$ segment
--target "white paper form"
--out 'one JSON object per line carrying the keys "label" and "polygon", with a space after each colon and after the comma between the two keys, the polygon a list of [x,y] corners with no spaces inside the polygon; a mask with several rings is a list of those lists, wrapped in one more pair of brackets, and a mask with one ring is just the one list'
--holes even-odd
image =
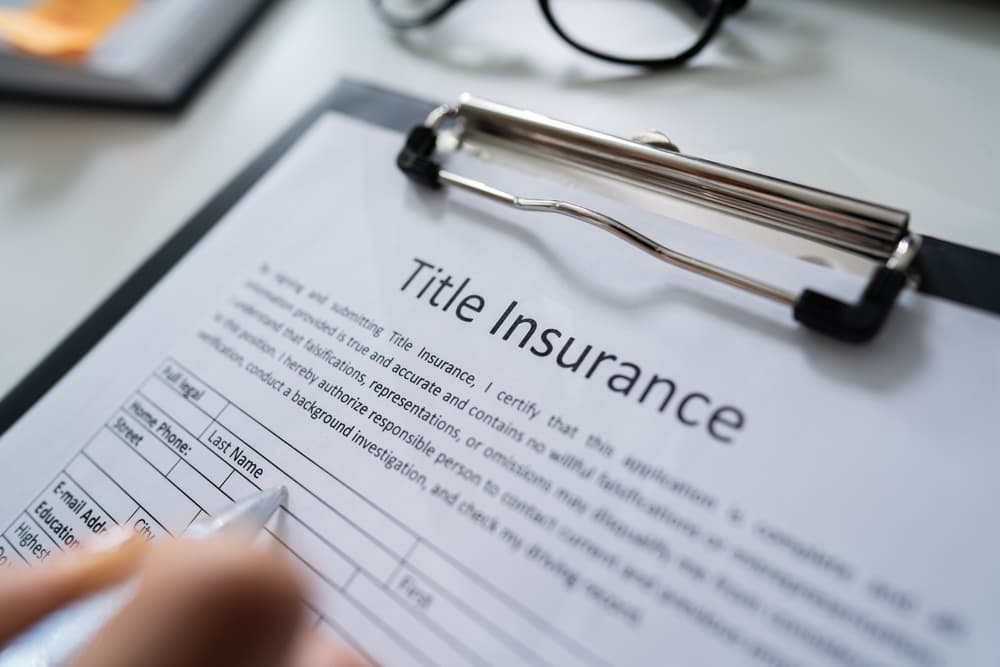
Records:
{"label": "white paper form", "polygon": [[[1000,657],[998,552],[1000,320],[962,307],[909,293],[873,344],[851,347],[802,331],[785,309],[657,263],[600,232],[566,219],[511,212],[463,194],[416,189],[391,167],[401,136],[332,114],[319,123],[95,349],[0,440],[0,562],[34,563],[114,524],[129,524],[153,540],[179,533],[194,519],[258,488],[286,485],[290,498],[267,535],[299,562],[313,589],[308,603],[317,623],[387,665],[996,665]],[[623,218],[681,250],[788,286],[855,294],[860,282],[578,192],[460,160],[453,167],[528,196],[563,196]]]}

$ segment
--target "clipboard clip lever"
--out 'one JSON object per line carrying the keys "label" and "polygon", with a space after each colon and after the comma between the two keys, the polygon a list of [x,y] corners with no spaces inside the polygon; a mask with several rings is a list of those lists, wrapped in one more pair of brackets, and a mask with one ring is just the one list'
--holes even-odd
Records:
{"label": "clipboard clip lever", "polygon": [[[666,263],[790,307],[795,320],[806,327],[845,342],[866,343],[878,333],[908,281],[908,273],[920,248],[920,236],[907,232],[907,213],[680,154],[674,150],[626,140],[463,94],[459,106],[442,106],[430,113],[424,123],[412,129],[397,157],[397,166],[413,181],[436,190],[447,184],[522,211],[555,213],[591,224]],[[874,270],[858,301],[848,302],[808,288],[798,294],[671,249],[617,219],[578,204],[560,200],[523,198],[443,168],[436,156],[439,128],[447,121],[460,122],[459,141],[472,130],[523,143],[567,161],[582,163],[650,184],[677,196],[762,224],[885,261]]]}

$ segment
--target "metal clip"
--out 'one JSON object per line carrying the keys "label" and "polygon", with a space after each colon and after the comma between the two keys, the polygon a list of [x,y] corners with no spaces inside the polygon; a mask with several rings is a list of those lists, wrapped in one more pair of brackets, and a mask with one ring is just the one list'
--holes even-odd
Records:
{"label": "metal clip", "polygon": [[[906,232],[907,213],[679,154],[676,145],[660,132],[646,132],[629,141],[464,95],[458,107],[444,106],[435,109],[421,126],[412,129],[396,164],[415,181],[434,188],[450,185],[519,210],[560,214],[593,225],[663,262],[792,308],[795,321],[843,341],[864,342],[876,336],[907,281],[906,272],[920,248],[920,237]],[[621,221],[592,209],[563,200],[523,198],[445,169],[435,159],[437,131],[448,120],[462,121],[462,134],[476,129],[501,138],[530,139],[535,147],[551,150],[562,156],[585,157],[589,165],[643,177],[660,176],[656,182],[669,194],[678,195],[678,182],[700,183],[698,195],[684,197],[715,208],[734,209],[737,213],[756,212],[749,219],[812,239],[819,234],[824,223],[836,247],[862,246],[852,249],[873,256],[883,256],[886,263],[875,271],[857,303],[847,303],[808,288],[797,294],[704,260],[678,252],[654,240]]]}

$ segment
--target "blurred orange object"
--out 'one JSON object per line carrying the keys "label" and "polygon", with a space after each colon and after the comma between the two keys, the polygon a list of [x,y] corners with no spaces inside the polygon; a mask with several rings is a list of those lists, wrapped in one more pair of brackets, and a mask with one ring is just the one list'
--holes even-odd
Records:
{"label": "blurred orange object", "polygon": [[33,7],[22,9],[0,9],[0,37],[21,50],[35,55],[49,57],[80,56],[92,50],[109,31],[136,6],[135,0],[42,0]]}

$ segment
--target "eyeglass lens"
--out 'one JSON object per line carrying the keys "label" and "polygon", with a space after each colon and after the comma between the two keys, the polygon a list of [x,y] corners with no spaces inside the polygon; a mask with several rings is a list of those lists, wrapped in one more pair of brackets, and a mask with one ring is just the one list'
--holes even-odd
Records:
{"label": "eyeglass lens", "polygon": [[703,34],[722,0],[549,0],[549,10],[554,21],[569,40],[588,50],[619,59],[639,61],[653,61],[671,58],[693,46]]}

